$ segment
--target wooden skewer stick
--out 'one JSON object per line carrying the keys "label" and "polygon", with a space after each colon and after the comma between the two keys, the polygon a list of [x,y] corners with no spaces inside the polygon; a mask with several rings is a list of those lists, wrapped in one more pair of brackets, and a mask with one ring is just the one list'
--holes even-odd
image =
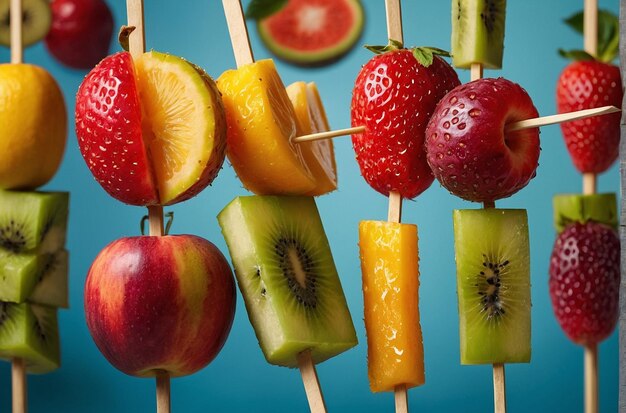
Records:
{"label": "wooden skewer stick", "polygon": [[[27,413],[27,384],[25,364],[23,359],[15,357],[12,361],[12,413]],[[22,20],[22,0],[10,0],[10,46],[11,64],[18,64],[23,62]]]}
{"label": "wooden skewer stick", "polygon": [[394,391],[395,407],[395,413],[408,413],[408,397],[406,385],[403,384],[395,387]]}
{"label": "wooden skewer stick", "polygon": [[[222,0],[222,4],[227,22],[233,50],[237,66],[240,67],[244,65],[254,63],[254,58],[249,39],[245,18],[240,0]],[[310,408],[312,413],[326,413],[326,408],[324,398],[315,367],[310,351],[304,351],[298,355],[298,363]]]}
{"label": "wooden skewer stick", "polygon": [[[598,0],[584,0],[584,17],[583,21],[584,41],[584,50],[593,56],[597,56],[597,42],[598,20]],[[593,173],[583,173],[583,194],[588,195],[596,193],[597,176]],[[585,379],[585,384],[591,386],[596,386],[595,392],[597,393],[597,381],[594,383],[593,381]],[[598,408],[597,400],[596,399],[595,409],[589,410],[588,408],[585,413],[593,413],[597,412]],[[593,392],[589,389],[586,389],[585,393],[590,394]],[[592,375],[597,377],[597,373]],[[589,406],[586,402],[586,406],[589,407]],[[591,372],[585,374],[592,374]]]}
{"label": "wooden skewer stick", "polygon": [[27,397],[26,374],[25,361],[20,358],[14,358],[12,361],[12,413],[27,413]]}
{"label": "wooden skewer stick", "polygon": [[[129,42],[129,51],[134,59],[139,58],[145,51],[144,5],[142,0],[127,0],[127,10],[128,26],[133,26],[136,28],[130,33]],[[170,378],[167,373],[163,372],[156,375],[156,395],[157,413],[170,413]],[[163,206],[148,206],[149,228],[149,234],[152,236],[162,236],[164,232],[163,221]]]}
{"label": "wooden skewer stick", "polygon": [[505,391],[506,387],[505,382],[505,368],[504,364],[498,363],[493,365],[493,372],[494,394],[494,411],[498,413],[502,413],[506,412],[506,396]]}
{"label": "wooden skewer stick", "polygon": [[585,346],[584,355],[585,387],[585,413],[598,413],[598,358],[597,345]]}
{"label": "wooden skewer stick", "polygon": [[[539,117],[520,121],[508,124],[505,128],[505,132],[512,132],[525,129],[535,128],[582,119],[589,117],[598,116],[621,112],[621,109],[614,106],[604,106],[597,108],[587,109],[560,114]],[[357,126],[349,128],[300,136],[292,139],[292,142],[298,143],[345,136],[362,133],[365,131],[365,126]]]}
{"label": "wooden skewer stick", "polygon": [[323,395],[313,360],[312,359],[310,350],[306,350],[298,355],[298,363],[311,413],[326,413],[327,411]]}

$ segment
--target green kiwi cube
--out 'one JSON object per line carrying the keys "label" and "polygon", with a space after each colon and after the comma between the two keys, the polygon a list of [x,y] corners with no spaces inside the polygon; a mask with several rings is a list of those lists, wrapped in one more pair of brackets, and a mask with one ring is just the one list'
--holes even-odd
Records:
{"label": "green kiwi cube", "polygon": [[453,65],[458,68],[470,68],[471,64],[478,63],[489,69],[498,69],[502,67],[504,41],[506,6],[506,0],[452,0],[452,24],[451,51]]}
{"label": "green kiwi cube", "polygon": [[455,210],[453,214],[454,226],[460,337],[461,364],[523,363],[531,360],[531,313],[529,237],[526,211],[510,209],[480,209],[476,210]]}
{"label": "green kiwi cube", "polygon": [[55,308],[26,303],[14,303],[0,302],[0,358],[10,360],[14,358],[21,358],[25,360],[27,371],[31,373],[45,373],[60,367],[60,347],[58,331],[57,311]]}
{"label": "green kiwi cube", "polygon": [[45,257],[37,254],[17,254],[4,250],[0,250],[0,301],[5,301],[19,303],[24,302],[31,294],[36,284],[44,265]]}
{"label": "green kiwi cube", "polygon": [[558,233],[562,232],[567,225],[576,222],[584,223],[591,220],[602,223],[617,229],[618,223],[617,201],[615,193],[604,193],[587,195],[575,194],[559,194],[553,197],[554,221],[554,226]]}
{"label": "green kiwi cube", "polygon": [[55,307],[68,308],[68,280],[69,254],[67,250],[61,250],[53,254],[46,254],[43,263],[42,269],[38,275],[37,281],[31,294],[28,298],[29,302]]}
{"label": "green kiwi cube", "polygon": [[28,252],[49,253],[58,251],[65,245],[69,198],[69,192],[29,192],[0,190],[0,248],[17,253]]}
{"label": "green kiwi cube", "polygon": [[261,348],[268,362],[276,365],[296,367],[298,353],[310,349],[314,362],[319,363],[357,345],[357,337],[328,243],[316,205],[312,197],[249,196],[236,198],[217,216],[232,259],[238,284],[243,296],[250,321],[253,326]]}

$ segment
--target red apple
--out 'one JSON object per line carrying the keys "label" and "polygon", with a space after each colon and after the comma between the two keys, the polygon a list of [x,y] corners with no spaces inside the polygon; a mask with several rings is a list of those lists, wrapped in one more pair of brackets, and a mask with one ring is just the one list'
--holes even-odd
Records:
{"label": "red apple", "polygon": [[122,238],[111,243],[100,252],[89,270],[85,288],[85,309],[88,328],[97,346],[110,363],[126,374],[142,377],[155,377],[157,373],[165,372],[174,377],[191,374],[209,364],[221,349],[230,331],[235,311],[235,287],[231,269],[221,252],[209,241],[193,235],[158,236],[146,236]]}
{"label": "red apple", "polygon": [[45,43],[50,53],[62,63],[70,67],[78,69],[90,69],[108,54],[114,24],[111,12],[105,1],[101,0],[53,0],[50,4],[52,12],[52,24],[50,30],[45,39]]}
{"label": "red apple", "polygon": [[482,79],[464,84],[454,89],[441,99],[426,129],[426,142],[427,160],[435,176],[443,186],[453,194],[469,201],[488,202],[510,196],[526,186],[536,174],[540,149],[538,128],[526,129],[513,132],[505,132],[505,125],[518,121],[538,117],[538,113],[526,91],[517,84],[502,78],[494,79]]}

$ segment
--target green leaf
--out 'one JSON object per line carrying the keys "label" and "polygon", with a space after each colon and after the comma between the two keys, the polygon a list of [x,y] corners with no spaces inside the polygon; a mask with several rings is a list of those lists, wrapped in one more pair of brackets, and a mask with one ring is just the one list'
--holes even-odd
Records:
{"label": "green leaf", "polygon": [[[609,62],[616,58],[619,50],[619,20],[617,16],[610,12],[605,10],[598,10],[598,37],[597,58],[602,61]],[[564,20],[567,25],[579,34],[584,34],[584,12],[579,12]]]}
{"label": "green leaf", "polygon": [[379,45],[364,45],[364,48],[371,51],[376,54],[382,54],[391,51],[399,50],[403,48],[403,44],[398,41],[393,39],[389,39],[389,43],[383,46]]}
{"label": "green leaf", "polygon": [[413,55],[422,66],[428,67],[432,64],[434,59],[434,55],[449,57],[451,56],[449,52],[438,48],[430,47],[419,47],[411,49]]}
{"label": "green leaf", "polygon": [[558,52],[562,57],[572,60],[576,61],[589,60],[594,60],[595,58],[584,50],[567,50],[559,49]]}
{"label": "green leaf", "polygon": [[252,0],[248,6],[245,14],[246,18],[258,20],[262,19],[271,15],[277,12],[281,9],[287,4],[288,0]]}

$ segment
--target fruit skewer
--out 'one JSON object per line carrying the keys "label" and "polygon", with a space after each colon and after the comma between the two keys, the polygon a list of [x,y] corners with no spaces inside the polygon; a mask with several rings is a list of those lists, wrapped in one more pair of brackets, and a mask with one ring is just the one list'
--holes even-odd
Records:
{"label": "fruit skewer", "polygon": [[[240,0],[223,0],[223,6],[226,18],[237,68],[254,63],[254,58],[249,39],[243,11]],[[325,402],[313,359],[310,351],[302,351],[297,358],[298,364],[310,409],[314,413],[326,413],[326,408]]]}
{"label": "fruit skewer", "polygon": [[[27,413],[27,392],[26,369],[24,360],[20,358],[14,358],[12,361],[12,407],[13,413]],[[22,25],[22,0],[11,0],[10,7],[10,30],[11,36],[10,43],[10,56],[12,64],[19,64],[23,62]]]}

